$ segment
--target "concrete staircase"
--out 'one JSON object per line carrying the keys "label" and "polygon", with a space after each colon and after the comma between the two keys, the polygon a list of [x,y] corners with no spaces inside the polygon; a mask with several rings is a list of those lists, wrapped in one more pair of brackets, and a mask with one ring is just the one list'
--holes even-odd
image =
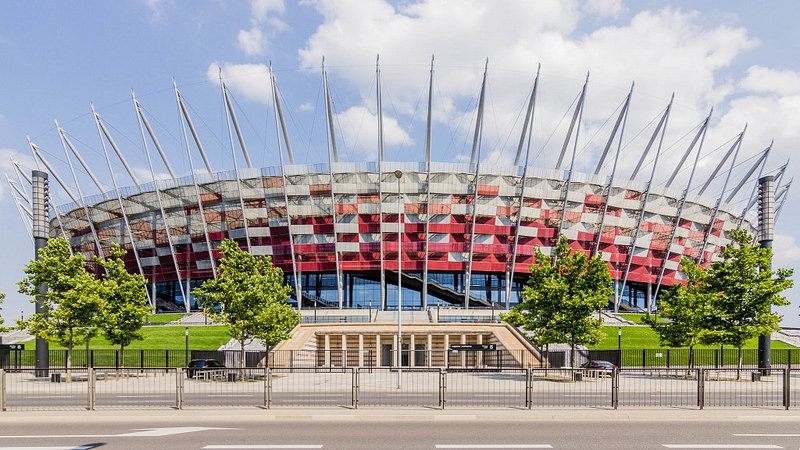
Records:
{"label": "concrete staircase", "polygon": [[[403,311],[402,314],[401,319],[403,323],[431,323],[431,318],[428,311]],[[374,314],[374,318],[373,322],[378,323],[397,323],[398,315],[397,317],[398,311],[378,311]]]}
{"label": "concrete staircase", "polygon": [[0,343],[7,344],[13,344],[26,342],[35,338],[29,334],[27,330],[15,330],[5,333],[0,333]]}

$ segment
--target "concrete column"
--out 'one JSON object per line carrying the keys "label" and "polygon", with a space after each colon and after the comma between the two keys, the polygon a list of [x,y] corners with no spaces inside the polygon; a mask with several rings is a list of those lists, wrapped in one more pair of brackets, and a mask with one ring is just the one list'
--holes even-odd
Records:
{"label": "concrete column", "polygon": [[[476,360],[476,365],[479,367],[483,366],[483,352],[481,351],[482,352],[478,352]],[[483,344],[483,334],[478,334],[477,337],[477,344]]]}
{"label": "concrete column", "polygon": [[[460,351],[461,355],[461,367],[466,367],[466,353]],[[467,335],[465,334],[461,334],[461,339],[460,343],[462,344],[466,344],[467,342]]]}
{"label": "concrete column", "polygon": [[397,367],[399,367],[401,363],[400,354],[400,349],[398,341],[398,336],[396,333],[393,337],[394,360],[396,368]]}
{"label": "concrete column", "polygon": [[446,368],[449,364],[449,336],[448,334],[444,334],[444,364]]}
{"label": "concrete column", "polygon": [[358,363],[359,367],[363,367],[364,365],[364,338],[363,334],[358,334]]}
{"label": "concrete column", "polygon": [[426,357],[427,362],[427,366],[430,367],[432,366],[432,335],[429,333],[427,336],[427,344],[426,348],[427,352],[426,351],[427,359]]}
{"label": "concrete column", "polygon": [[409,366],[411,367],[415,367],[415,356],[416,352],[415,345],[415,336],[412,332],[409,337],[409,342],[410,340],[409,347],[410,351],[409,356]]}
{"label": "concrete column", "polygon": [[342,367],[346,367],[348,365],[347,360],[347,335],[343,334],[341,336],[341,353]]}
{"label": "concrete column", "polygon": [[380,334],[376,334],[375,353],[375,363],[376,367],[380,367],[382,364],[381,343],[381,338]]}
{"label": "concrete column", "polygon": [[324,362],[326,367],[329,367],[331,362],[330,353],[330,335],[325,333],[324,338]]}

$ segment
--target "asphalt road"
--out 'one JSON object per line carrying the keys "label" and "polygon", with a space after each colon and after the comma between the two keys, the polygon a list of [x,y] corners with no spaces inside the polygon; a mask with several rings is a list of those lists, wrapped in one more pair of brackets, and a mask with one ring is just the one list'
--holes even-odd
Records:
{"label": "asphalt road", "polygon": [[163,414],[153,411],[115,412],[80,412],[62,415],[52,413],[41,414],[0,413],[0,449],[90,449],[202,449],[215,450],[284,448],[363,449],[544,448],[568,449],[609,448],[661,449],[669,448],[798,448],[800,444],[800,413],[774,410],[747,410],[717,411],[665,410],[603,411],[581,409],[576,411],[560,410],[535,413],[509,410],[472,411],[459,413],[415,410],[376,411],[372,413],[348,411],[293,410],[277,415],[262,411],[243,413],[227,411],[168,411]]}

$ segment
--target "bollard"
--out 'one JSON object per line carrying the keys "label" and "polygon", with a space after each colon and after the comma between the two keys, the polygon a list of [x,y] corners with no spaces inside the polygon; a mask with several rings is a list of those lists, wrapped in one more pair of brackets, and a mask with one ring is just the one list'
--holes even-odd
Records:
{"label": "bollard", "polygon": [[267,368],[266,386],[267,404],[267,409],[271,409],[272,397],[272,385],[271,368]]}
{"label": "bollard", "polygon": [[351,405],[354,409],[358,409],[359,385],[359,368],[353,368],[351,373],[352,375],[352,384],[351,401]]}
{"label": "bollard", "polygon": [[790,367],[786,367],[788,368],[783,369],[783,403],[786,410],[788,410],[790,406],[791,398],[791,386],[790,382],[791,378],[791,371]]}
{"label": "bollard", "polygon": [[87,370],[87,388],[88,400],[87,409],[91,411],[95,410],[95,386],[96,376],[95,371],[92,367]]}
{"label": "bollard", "polygon": [[532,390],[533,386],[532,375],[532,369],[527,367],[526,372],[526,405],[527,409],[532,409]]}
{"label": "bollard", "polygon": [[440,409],[444,410],[446,401],[446,373],[445,369],[440,368],[439,387],[439,403]]}
{"label": "bollard", "polygon": [[5,371],[0,367],[0,412],[5,411],[6,409],[5,396],[6,398],[5,375]]}
{"label": "bollard", "polygon": [[698,381],[697,392],[697,402],[699,409],[703,410],[704,406],[704,386],[705,372],[702,368],[697,370],[697,377]]}
{"label": "bollard", "polygon": [[184,400],[184,374],[185,369],[179,367],[176,371],[176,407],[179,411],[183,408]]}
{"label": "bollard", "polygon": [[618,409],[619,397],[619,368],[614,368],[611,373],[612,379],[612,396],[611,394],[612,402],[612,406],[614,410]]}

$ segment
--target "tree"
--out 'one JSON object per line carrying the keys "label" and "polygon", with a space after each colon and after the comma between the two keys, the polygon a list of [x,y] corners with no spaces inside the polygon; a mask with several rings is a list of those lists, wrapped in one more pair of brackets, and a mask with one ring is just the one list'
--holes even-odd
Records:
{"label": "tree", "polygon": [[[694,347],[708,340],[708,310],[712,295],[708,291],[708,274],[699,264],[688,258],[683,258],[681,262],[681,269],[686,279],[686,284],[676,284],[664,290],[659,299],[658,316],[647,314],[643,320],[646,324],[650,325],[658,335],[662,346],[679,347],[689,347],[689,368],[694,366]],[[658,322],[659,316],[668,320]]]}
{"label": "tree", "polygon": [[575,360],[575,345],[580,344],[597,344],[604,336],[601,319],[592,317],[592,314],[607,305],[612,294],[610,273],[606,264],[599,258],[590,259],[582,252],[572,252],[566,238],[561,236],[551,255],[545,255],[541,250],[537,249],[530,276],[522,295],[522,300],[506,318],[534,335],[535,342],[542,346],[551,343],[569,343],[571,350],[571,362]]}
{"label": "tree", "polygon": [[[8,328],[3,326],[4,322],[4,320],[1,315],[0,318],[0,332],[7,332]],[[0,305],[1,307],[5,297],[5,293],[1,292],[0,293]],[[0,306],[0,312],[2,309]]]}
{"label": "tree", "polygon": [[[84,257],[79,253],[71,256],[69,244],[63,237],[49,240],[48,245],[38,251],[39,259],[30,261],[24,269],[25,276],[18,284],[20,293],[33,297],[32,304],[39,298],[43,307],[42,312],[35,313],[20,323],[38,338],[54,341],[67,348],[67,379],[71,381],[71,361],[72,351],[75,344],[85,342],[95,335],[103,307],[103,302],[99,280],[86,271]],[[47,286],[40,293],[39,286]]]}
{"label": "tree", "polygon": [[245,346],[256,339],[260,339],[268,349],[289,337],[291,331],[301,320],[300,314],[287,303],[291,288],[284,283],[283,270],[272,265],[271,258],[255,256],[242,250],[234,241],[226,239],[220,245],[222,256],[215,279],[207,280],[193,291],[204,311],[213,321],[226,324],[229,335],[239,343],[241,348],[241,367],[245,367]]}
{"label": "tree", "polygon": [[104,305],[100,327],[105,337],[110,343],[119,346],[121,359],[124,366],[124,350],[135,340],[143,339],[141,330],[151,310],[147,297],[146,288],[147,281],[142,275],[129,273],[126,269],[123,258],[127,252],[122,247],[115,243],[111,249],[109,258],[96,258],[97,263],[105,269],[105,274],[101,279],[100,284]]}
{"label": "tree", "polygon": [[753,237],[744,230],[735,230],[730,232],[731,242],[721,252],[721,260],[713,262],[708,272],[707,283],[711,295],[709,313],[709,340],[733,346],[738,350],[738,368],[741,369],[743,361],[742,348],[748,340],[760,335],[769,334],[779,329],[780,315],[771,311],[772,307],[789,305],[788,300],[780,294],[793,285],[791,269],[771,270],[772,249],[753,244]]}

